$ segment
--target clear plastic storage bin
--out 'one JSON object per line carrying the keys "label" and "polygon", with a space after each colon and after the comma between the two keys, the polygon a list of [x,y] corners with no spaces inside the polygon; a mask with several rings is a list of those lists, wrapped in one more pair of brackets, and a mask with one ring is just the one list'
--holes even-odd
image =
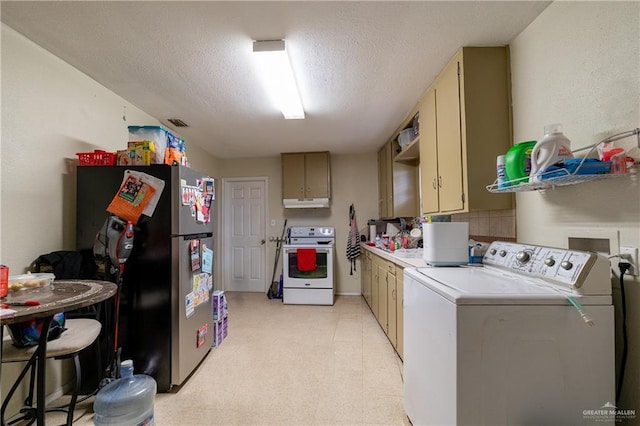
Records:
{"label": "clear plastic storage bin", "polygon": [[155,154],[152,159],[152,163],[157,164],[165,164],[165,151],[167,147],[172,145],[174,140],[180,140],[168,130],[161,126],[128,126],[130,142],[139,141],[150,141],[155,143]]}
{"label": "clear plastic storage bin", "polygon": [[398,142],[400,146],[400,147],[403,151],[411,142],[415,137],[415,135],[413,127],[411,127],[406,129],[402,130],[398,136]]}

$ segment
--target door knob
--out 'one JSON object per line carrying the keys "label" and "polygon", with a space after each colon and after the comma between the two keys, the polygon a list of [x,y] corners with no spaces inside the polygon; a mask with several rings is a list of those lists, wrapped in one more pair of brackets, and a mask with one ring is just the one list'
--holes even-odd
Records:
{"label": "door knob", "polygon": [[264,240],[266,239],[262,239],[261,241],[261,245],[264,245],[266,241]]}

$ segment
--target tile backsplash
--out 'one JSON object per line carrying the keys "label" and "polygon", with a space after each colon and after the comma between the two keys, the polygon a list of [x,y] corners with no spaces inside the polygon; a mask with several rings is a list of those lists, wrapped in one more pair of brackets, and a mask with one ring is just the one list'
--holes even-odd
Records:
{"label": "tile backsplash", "polygon": [[509,210],[490,210],[456,214],[452,215],[452,222],[468,222],[470,238],[479,241],[483,241],[490,242],[495,240],[516,241],[516,213],[514,208]]}

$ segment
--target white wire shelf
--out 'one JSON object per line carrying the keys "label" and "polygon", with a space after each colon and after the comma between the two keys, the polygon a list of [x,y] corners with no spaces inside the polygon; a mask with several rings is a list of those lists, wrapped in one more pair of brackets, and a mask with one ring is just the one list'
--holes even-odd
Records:
{"label": "white wire shelf", "polygon": [[633,167],[626,173],[605,173],[583,174],[581,170],[589,154],[593,152],[597,146],[603,143],[615,141],[632,136],[636,136],[638,148],[640,146],[640,127],[635,129],[610,136],[595,144],[573,151],[574,153],[580,151],[589,150],[573,173],[568,170],[563,168],[540,174],[539,181],[534,182],[530,182],[528,177],[504,182],[503,184],[499,185],[497,179],[493,184],[486,186],[487,190],[492,193],[497,193],[520,192],[551,189],[557,187],[573,185],[588,182],[607,179],[613,179],[622,177],[637,176],[637,167]]}
{"label": "white wire shelf", "polygon": [[[520,192],[551,189],[558,187],[579,184],[594,181],[608,179],[613,179],[623,177],[636,176],[636,172],[610,174],[612,173],[602,174],[570,174],[566,169],[562,169],[553,173],[555,177],[546,178],[542,175],[542,180],[538,182],[516,181],[506,181],[509,186],[503,187],[499,187],[496,179],[493,184],[486,187],[489,192],[494,193],[499,193]],[[560,172],[566,172],[566,175],[555,176]]]}

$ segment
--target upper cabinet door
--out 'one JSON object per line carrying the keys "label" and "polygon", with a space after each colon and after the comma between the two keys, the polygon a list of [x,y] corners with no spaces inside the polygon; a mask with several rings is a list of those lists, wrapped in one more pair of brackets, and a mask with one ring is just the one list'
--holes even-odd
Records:
{"label": "upper cabinet door", "polygon": [[330,198],[330,169],[329,152],[311,152],[307,153],[281,153],[282,173],[282,183],[283,199],[293,199]]}
{"label": "upper cabinet door", "polygon": [[387,217],[387,184],[386,184],[388,176],[387,167],[386,153],[385,149],[386,145],[377,152],[378,166],[378,200],[379,218]]}
{"label": "upper cabinet door", "polygon": [[319,152],[317,153],[305,153],[305,168],[306,186],[305,190],[306,194],[306,198],[330,198],[330,182],[329,177],[330,175],[329,152]]}
{"label": "upper cabinet door", "polygon": [[458,211],[464,209],[462,150],[460,103],[460,84],[459,75],[460,59],[451,61],[443,71],[435,86],[436,100],[438,167],[438,181],[440,208],[440,212]]}
{"label": "upper cabinet door", "polygon": [[439,211],[438,189],[438,162],[437,157],[438,153],[437,144],[436,121],[436,94],[435,89],[431,89],[427,93],[421,104],[419,109],[420,131],[420,168],[421,190],[421,208],[420,213],[425,214],[434,213]]}
{"label": "upper cabinet door", "polygon": [[393,217],[393,172],[391,152],[391,143],[387,142],[378,152],[378,165],[379,203],[379,216],[382,218]]}
{"label": "upper cabinet door", "polygon": [[305,198],[305,154],[301,153],[288,153],[281,155],[282,169],[282,183],[283,199],[292,199]]}

